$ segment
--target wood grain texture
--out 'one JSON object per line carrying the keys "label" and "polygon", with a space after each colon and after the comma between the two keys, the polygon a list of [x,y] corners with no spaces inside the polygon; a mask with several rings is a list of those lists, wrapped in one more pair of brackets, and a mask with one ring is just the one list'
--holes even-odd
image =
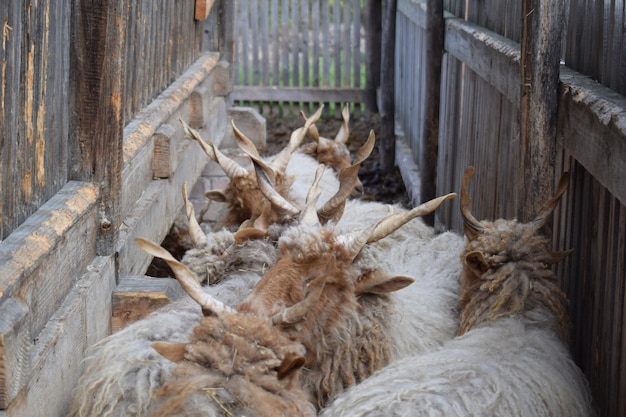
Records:
{"label": "wood grain texture", "polygon": [[114,261],[112,257],[97,257],[87,267],[78,281],[35,339],[30,352],[31,360],[29,369],[25,369],[23,379],[11,381],[12,389],[19,390],[2,415],[9,417],[31,416],[54,417],[68,415],[72,391],[82,372],[82,362],[86,349],[94,343],[110,333],[110,304],[102,301],[109,299],[115,283]]}
{"label": "wood grain texture", "polygon": [[119,283],[111,297],[111,307],[112,311],[111,320],[112,333],[117,332],[129,324],[141,319],[150,313],[163,306],[184,296],[185,292],[176,279],[170,278],[155,278],[140,276],[130,276],[128,277],[121,277]]}
{"label": "wood grain texture", "polygon": [[197,20],[206,20],[209,15],[214,4],[215,0],[195,0],[195,13],[194,18]]}
{"label": "wood grain texture", "polygon": [[[29,379],[33,370],[33,351],[37,349],[38,336],[72,287],[96,254],[97,189],[93,184],[70,182],[5,240],[0,245],[0,305],[2,321],[0,332],[0,408],[5,408]],[[32,314],[32,309],[36,309],[37,314]]]}

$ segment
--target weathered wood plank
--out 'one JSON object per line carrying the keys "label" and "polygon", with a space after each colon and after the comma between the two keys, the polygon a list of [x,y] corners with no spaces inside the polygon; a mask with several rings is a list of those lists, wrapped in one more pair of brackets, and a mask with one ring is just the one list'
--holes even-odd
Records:
{"label": "weathered wood plank", "polygon": [[182,297],[186,294],[176,279],[172,278],[154,278],[142,276],[134,276],[130,277],[121,277],[118,285],[112,293],[111,300],[112,317],[111,322],[112,333],[119,331],[128,325],[143,318],[155,310]]}
{"label": "weathered wood plank", "polygon": [[[441,0],[428,0],[427,5],[428,15],[425,40],[425,56],[429,58],[423,61],[425,84],[423,105],[424,121],[423,129],[421,133],[423,146],[420,154],[419,163],[422,189],[421,196],[425,201],[436,198],[437,159],[439,134],[440,88],[444,39],[444,26],[443,5]],[[424,222],[434,227],[434,212],[423,217]]]}
{"label": "weathered wood plank", "polygon": [[[47,320],[56,310],[78,277],[96,254],[95,240],[96,236],[98,188],[93,184],[70,182],[0,244],[0,294],[3,323],[0,333],[0,361],[3,365],[0,371],[0,408],[5,408],[15,396],[30,374],[32,357],[31,351],[36,348],[36,337],[46,324]],[[14,313],[23,309],[26,314],[34,305],[37,310],[37,315]],[[7,299],[20,300],[11,303]]]}
{"label": "weathered wood plank", "polygon": [[518,44],[492,32],[486,30],[478,26],[456,18],[446,19],[445,50],[464,63],[473,71],[496,88],[510,101],[514,103],[519,102],[520,92],[519,86],[520,56],[520,48]]}
{"label": "weathered wood plank", "polygon": [[544,2],[537,0],[522,0],[522,11],[521,71],[520,122],[520,150],[521,164],[517,180],[521,195],[521,205],[518,209],[518,218],[524,222],[530,221],[541,209],[544,203],[550,199],[553,193],[555,152],[555,143],[557,128],[558,87],[564,4],[560,2]]}
{"label": "weathered wood plank", "polygon": [[97,245],[99,255],[109,255],[113,253],[121,220],[120,211],[122,160],[122,147],[125,103],[120,92],[125,91],[126,57],[125,45],[127,9],[127,0],[109,0],[105,1],[79,0],[75,8],[75,40],[73,44],[75,77],[76,83],[73,92],[73,98],[78,114],[75,119],[76,127],[72,145],[74,159],[70,178],[85,181],[96,181],[102,189],[99,214],[99,233]]}
{"label": "weathered wood plank", "polygon": [[96,257],[89,266],[65,299],[60,307],[52,316],[44,328],[36,337],[36,342],[30,353],[33,360],[25,376],[26,382],[17,388],[19,392],[4,414],[8,417],[35,416],[57,417],[68,414],[71,394],[82,372],[82,363],[78,358],[84,357],[87,348],[110,333],[110,319],[111,309],[108,300],[115,284],[115,265],[113,257]]}
{"label": "weathered wood plank", "polygon": [[233,100],[240,101],[262,101],[325,102],[349,102],[360,103],[364,101],[365,97],[365,89],[343,88],[314,88],[274,87],[249,87],[236,85],[233,89],[232,96]]}
{"label": "weathered wood plank", "polygon": [[565,67],[561,67],[561,85],[559,105],[559,125],[557,139],[592,175],[618,198],[622,204],[626,204],[626,98],[599,84],[587,77]]}

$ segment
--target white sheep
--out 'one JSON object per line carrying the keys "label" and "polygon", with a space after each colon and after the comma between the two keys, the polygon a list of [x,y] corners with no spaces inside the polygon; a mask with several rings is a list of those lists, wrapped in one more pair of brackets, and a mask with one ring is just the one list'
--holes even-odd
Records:
{"label": "white sheep", "polygon": [[560,182],[556,195],[536,219],[527,224],[504,220],[478,222],[470,213],[467,186],[473,169],[468,169],[463,182],[461,206],[468,240],[461,257],[463,266],[459,299],[460,317],[458,335],[433,352],[401,358],[339,396],[322,412],[321,416],[531,416],[590,416],[594,414],[586,381],[582,373],[573,361],[565,343],[568,323],[565,308],[566,298],[558,286],[558,279],[549,267],[568,254],[551,251],[549,239],[539,234],[567,187],[567,176]]}

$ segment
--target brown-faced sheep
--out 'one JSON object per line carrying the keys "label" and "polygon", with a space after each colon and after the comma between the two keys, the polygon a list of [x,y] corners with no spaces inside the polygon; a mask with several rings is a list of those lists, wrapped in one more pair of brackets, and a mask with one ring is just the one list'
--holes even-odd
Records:
{"label": "brown-faced sheep", "polygon": [[477,221],[469,210],[470,199],[467,189],[473,169],[467,169],[463,182],[461,205],[467,239],[461,258],[463,268],[459,298],[460,322],[457,337],[447,342],[439,349],[428,354],[402,358],[339,396],[322,412],[321,416],[495,416],[593,416],[588,386],[582,373],[572,360],[565,339],[568,322],[565,312],[566,299],[550,266],[562,259],[570,252],[556,252],[551,249],[551,240],[540,233],[567,186],[567,175],[562,176],[554,198],[547,202],[543,211],[531,222],[523,224],[515,220]]}

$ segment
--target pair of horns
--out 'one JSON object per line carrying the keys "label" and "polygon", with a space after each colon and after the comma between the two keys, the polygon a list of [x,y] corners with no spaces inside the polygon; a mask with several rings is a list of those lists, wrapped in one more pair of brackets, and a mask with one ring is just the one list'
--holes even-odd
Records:
{"label": "pair of horns", "polygon": [[[188,267],[177,260],[165,249],[153,242],[144,238],[138,237],[134,240],[138,247],[153,256],[164,260],[171,268],[176,278],[188,295],[200,305],[205,316],[213,315],[218,316],[224,313],[230,313],[237,314],[236,310],[226,305],[203,291],[198,278]],[[280,312],[271,317],[272,323],[276,325],[283,324],[288,325],[292,325],[302,320],[310,309],[318,302],[320,298],[326,283],[326,274],[322,273],[321,275],[312,281],[309,285],[306,297],[300,302],[290,307],[284,309]]]}
{"label": "pair of horns", "polygon": [[[484,231],[485,227],[473,216],[470,209],[471,201],[468,191],[469,182],[475,170],[473,166],[469,166],[465,171],[462,183],[460,207],[464,225],[465,232],[469,239],[473,239]],[[554,195],[543,207],[539,214],[529,223],[536,231],[545,225],[556,206],[560,198],[567,189],[569,182],[569,172],[564,172],[561,177]]]}
{"label": "pair of horns", "polygon": [[183,288],[201,307],[204,315],[219,315],[225,312],[234,313],[235,310],[219,301],[203,291],[199,279],[188,267],[177,260],[165,249],[153,242],[147,239],[138,237],[134,240],[137,246],[149,254],[153,256],[164,260],[172,270],[177,279]]}
{"label": "pair of horns", "polygon": [[373,243],[384,238],[394,232],[414,218],[420,217],[429,214],[435,210],[446,200],[456,197],[456,193],[451,193],[446,195],[438,197],[422,204],[406,212],[393,213],[385,217],[367,229],[357,232],[345,235],[339,236],[338,240],[343,241],[344,246],[349,249],[353,260],[366,244]]}
{"label": "pair of horns", "polygon": [[[349,122],[350,118],[349,111],[349,107],[347,103],[346,103],[342,111],[342,115],[343,123],[335,137],[334,142],[344,144],[346,144],[349,136]],[[319,147],[321,139],[317,128],[314,124],[307,128],[308,132],[311,136],[318,144]],[[306,114],[301,110],[301,115],[306,121],[307,119]]]}
{"label": "pair of horns", "polygon": [[[307,205],[301,214],[301,219],[306,219],[307,224],[321,223],[324,224],[330,221],[338,221],[342,214],[344,209],[346,200],[350,197],[351,193],[358,181],[358,172],[361,164],[372,152],[375,142],[375,136],[373,131],[371,131],[367,141],[357,153],[357,158],[354,164],[349,167],[342,170],[339,174],[339,178],[340,186],[337,192],[315,213],[314,211],[315,205],[307,201]],[[274,189],[274,181],[273,172],[263,161],[251,156],[257,175],[257,180],[259,187],[264,195],[275,207],[279,212],[296,215],[301,211]],[[318,168],[314,183],[308,194],[311,195],[313,191],[313,186],[317,191],[317,185],[323,173],[323,168]],[[308,196],[306,200],[311,200]]]}

